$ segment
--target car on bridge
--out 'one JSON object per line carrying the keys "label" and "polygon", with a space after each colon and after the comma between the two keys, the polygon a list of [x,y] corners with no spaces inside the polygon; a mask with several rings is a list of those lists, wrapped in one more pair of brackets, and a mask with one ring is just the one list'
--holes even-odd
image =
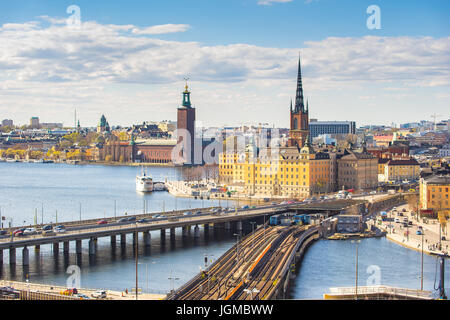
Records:
{"label": "car on bridge", "polygon": [[194,215],[200,215],[203,213],[201,211],[197,211]]}
{"label": "car on bridge", "polygon": [[107,296],[106,291],[102,290],[98,291],[97,291],[91,294],[92,297],[99,299],[106,298]]}
{"label": "car on bridge", "polygon": [[247,205],[243,205],[245,206],[242,206],[243,211],[244,210],[248,210],[250,207]]}
{"label": "car on bridge", "polygon": [[128,217],[127,220],[128,222],[132,222],[136,221],[136,217]]}
{"label": "car on bridge", "polygon": [[61,228],[61,226],[57,226],[59,227],[56,227],[52,230],[56,233],[65,233],[66,231],[66,229],[65,228]]}
{"label": "car on bridge", "polygon": [[27,228],[22,228],[15,230],[13,233],[14,236],[22,236],[24,232],[24,230]]}
{"label": "car on bridge", "polygon": [[183,215],[188,216],[188,215],[192,215],[194,214],[190,211],[186,211],[188,212],[184,212]]}
{"label": "car on bridge", "polygon": [[140,223],[145,223],[149,222],[149,220],[145,218],[143,219],[141,219],[136,222]]}
{"label": "car on bridge", "polygon": [[122,218],[117,221],[119,223],[123,223],[128,222],[128,218]]}
{"label": "car on bridge", "polygon": [[33,235],[37,233],[35,228],[27,228],[23,231],[23,235]]}
{"label": "car on bridge", "polygon": [[53,229],[54,228],[50,225],[46,225],[43,227],[42,228],[43,231],[48,231]]}
{"label": "car on bridge", "polygon": [[99,220],[101,221],[97,221],[98,226],[99,225],[103,225],[109,223],[105,220]]}
{"label": "car on bridge", "polygon": [[6,235],[7,234],[6,230],[0,230],[0,237],[2,235]]}

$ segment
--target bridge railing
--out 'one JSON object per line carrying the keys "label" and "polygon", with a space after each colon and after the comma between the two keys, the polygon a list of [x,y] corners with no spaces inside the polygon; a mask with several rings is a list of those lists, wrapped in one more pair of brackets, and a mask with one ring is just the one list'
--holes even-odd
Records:
{"label": "bridge railing", "polygon": [[381,294],[401,296],[407,297],[424,298],[431,298],[431,291],[418,290],[403,288],[399,288],[387,286],[358,286],[357,291],[355,287],[335,287],[329,289],[329,295],[366,295]]}

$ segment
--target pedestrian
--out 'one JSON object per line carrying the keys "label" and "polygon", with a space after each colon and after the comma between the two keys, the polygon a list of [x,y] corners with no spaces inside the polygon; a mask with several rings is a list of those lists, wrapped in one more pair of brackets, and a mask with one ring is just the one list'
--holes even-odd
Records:
{"label": "pedestrian", "polygon": [[128,296],[128,291],[129,290],[125,289],[125,292]]}

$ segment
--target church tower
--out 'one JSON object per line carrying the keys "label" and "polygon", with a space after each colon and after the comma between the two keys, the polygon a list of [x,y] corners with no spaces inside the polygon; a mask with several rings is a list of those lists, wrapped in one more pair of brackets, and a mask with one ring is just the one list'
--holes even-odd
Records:
{"label": "church tower", "polygon": [[296,146],[301,149],[305,144],[306,139],[308,139],[309,133],[309,110],[308,101],[306,104],[306,109],[305,107],[303,93],[300,56],[299,58],[298,72],[297,85],[296,96],[294,109],[293,109],[291,100],[290,115],[290,119],[289,146]]}

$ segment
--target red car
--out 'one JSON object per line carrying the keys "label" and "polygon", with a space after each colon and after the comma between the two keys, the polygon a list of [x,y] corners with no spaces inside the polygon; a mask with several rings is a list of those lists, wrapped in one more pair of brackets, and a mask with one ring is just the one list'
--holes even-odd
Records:
{"label": "red car", "polygon": [[22,236],[24,231],[24,229],[17,229],[19,230],[15,230],[13,233],[14,236]]}
{"label": "red car", "polygon": [[107,224],[107,221],[105,220],[101,220],[97,222],[98,225]]}

